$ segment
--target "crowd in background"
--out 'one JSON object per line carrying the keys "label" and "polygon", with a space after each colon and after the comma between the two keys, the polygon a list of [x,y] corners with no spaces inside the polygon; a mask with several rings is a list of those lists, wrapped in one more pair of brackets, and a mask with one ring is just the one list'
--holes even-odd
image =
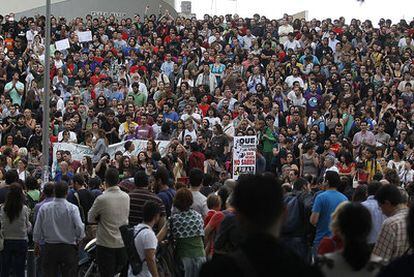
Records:
{"label": "crowd in background", "polygon": [[[63,276],[74,276],[77,270],[76,245],[84,246],[87,241],[96,236],[98,266],[101,276],[113,276],[122,270],[125,276],[127,257],[118,227],[127,224],[137,227],[136,249],[145,262],[141,276],[155,276],[171,269],[175,263],[186,276],[197,276],[206,260],[213,259],[202,268],[201,276],[232,276],[237,270],[262,277],[273,267],[269,257],[281,257],[275,249],[288,253],[279,271],[293,273],[291,266],[299,259],[304,261],[295,274],[312,270],[319,276],[319,270],[305,264],[315,262],[320,254],[319,267],[327,277],[343,272],[374,276],[382,264],[395,260],[404,265],[388,265],[394,275],[412,260],[409,234],[406,220],[414,192],[414,38],[414,22],[381,20],[376,24],[368,20],[322,19],[294,19],[288,15],[277,21],[256,14],[251,18],[242,18],[236,15],[214,16],[205,15],[202,20],[173,17],[167,11],[163,14],[120,19],[113,16],[77,18],[51,17],[51,46],[44,44],[45,17],[41,16],[17,18],[12,14],[0,17],[0,108],[1,130],[0,181],[1,224],[4,240],[2,255],[2,276],[23,276],[26,248],[35,246],[41,276],[55,276],[60,264]],[[283,194],[246,176],[239,182],[232,180],[233,137],[247,135],[257,136],[255,178],[282,188]],[[56,183],[40,184],[42,155],[51,155],[54,143],[79,144],[90,148],[90,153],[77,161],[68,150],[58,150],[51,160],[50,178]],[[50,126],[42,126],[45,47],[51,48],[50,71]],[[160,263],[167,255],[155,251],[165,239],[175,242],[174,255],[180,262]],[[47,127],[51,132],[49,153],[42,153],[42,132]],[[247,253],[259,252],[258,246],[269,246],[269,254],[261,267],[259,257]],[[79,43],[78,32],[92,31],[92,41]],[[275,234],[279,226],[281,239],[257,237],[257,233]],[[69,39],[69,48],[57,50],[55,41]],[[123,150],[109,154],[109,146],[123,141]],[[146,147],[137,151],[134,140],[146,140]],[[170,142],[161,156],[159,141]],[[287,209],[285,221],[281,224],[282,202]],[[268,199],[266,193],[275,193],[274,199]],[[245,221],[240,222],[236,214],[242,214]],[[254,217],[262,212],[268,218]],[[246,192],[253,196],[249,203]]]}

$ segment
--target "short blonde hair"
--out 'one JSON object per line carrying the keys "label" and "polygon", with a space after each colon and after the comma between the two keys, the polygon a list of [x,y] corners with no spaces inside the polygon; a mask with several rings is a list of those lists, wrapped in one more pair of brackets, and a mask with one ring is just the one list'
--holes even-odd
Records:
{"label": "short blonde hair", "polygon": [[344,201],[337,206],[335,210],[331,215],[331,219],[330,228],[333,234],[334,233],[341,231],[339,230],[338,217],[339,215],[342,211],[345,206],[351,202],[349,201]]}

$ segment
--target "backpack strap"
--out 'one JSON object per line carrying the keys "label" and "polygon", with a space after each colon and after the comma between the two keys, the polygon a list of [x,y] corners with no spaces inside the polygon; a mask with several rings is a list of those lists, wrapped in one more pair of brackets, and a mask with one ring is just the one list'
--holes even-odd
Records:
{"label": "backpack strap", "polygon": [[[150,229],[146,226],[143,227],[136,232],[136,234],[134,234],[133,239],[133,243],[135,248],[135,239],[141,231],[145,230],[146,229]],[[140,257],[141,263],[144,263],[145,259],[146,260],[144,256],[144,259],[141,260],[140,256],[139,258],[139,253],[137,252],[138,254],[139,259]]]}
{"label": "backpack strap", "polygon": [[138,230],[136,234],[134,234],[133,238],[135,239],[139,233],[145,229],[150,229],[146,226],[142,227],[142,228]]}
{"label": "backpack strap", "polygon": [[74,197],[75,197],[77,201],[80,214],[81,218],[82,221],[86,223],[85,214],[83,206],[81,204],[79,194],[76,190],[74,193]]}

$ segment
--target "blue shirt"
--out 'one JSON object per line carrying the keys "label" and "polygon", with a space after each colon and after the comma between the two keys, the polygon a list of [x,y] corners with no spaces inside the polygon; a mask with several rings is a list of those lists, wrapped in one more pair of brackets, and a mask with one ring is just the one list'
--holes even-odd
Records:
{"label": "blue shirt", "polygon": [[382,212],[378,204],[373,195],[369,196],[368,196],[367,200],[361,203],[364,206],[368,209],[371,215],[372,223],[372,228],[370,233],[368,237],[368,243],[372,244],[376,243],[378,236],[382,226],[383,222],[386,218],[386,217]]}
{"label": "blue shirt", "polygon": [[61,243],[75,245],[79,241],[85,237],[84,226],[81,219],[79,209],[77,206],[70,203],[65,199],[59,198],[55,198],[52,202],[45,203],[41,206],[37,215],[36,221],[33,234],[33,240],[38,243],[43,242],[53,244]]}
{"label": "blue shirt", "polygon": [[168,113],[165,112],[163,113],[164,121],[166,121],[166,119],[171,119],[171,121],[176,122],[179,120],[179,117],[177,113],[172,111]]}
{"label": "blue shirt", "polygon": [[329,225],[331,221],[331,215],[335,210],[338,205],[343,202],[348,200],[346,196],[339,192],[335,190],[328,190],[323,192],[316,196],[314,204],[312,210],[313,213],[319,213],[319,218],[316,227],[316,233],[314,241],[314,245],[318,245],[323,237],[332,235],[330,230]]}
{"label": "blue shirt", "polygon": [[[36,221],[37,215],[41,207],[45,204],[53,201],[55,199],[52,197],[47,197],[49,198],[45,198],[42,202],[37,203],[34,208],[34,217],[36,223]],[[42,240],[38,242],[40,245],[44,245],[45,244],[43,240]]]}

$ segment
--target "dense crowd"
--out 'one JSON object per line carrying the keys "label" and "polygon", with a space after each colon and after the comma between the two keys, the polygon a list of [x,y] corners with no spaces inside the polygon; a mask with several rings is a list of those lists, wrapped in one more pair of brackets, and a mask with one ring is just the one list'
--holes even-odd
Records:
{"label": "dense crowd", "polygon": [[[264,276],[271,271],[294,275],[329,276],[374,276],[383,264],[394,261],[383,270],[381,276],[406,272],[413,243],[406,220],[414,192],[414,22],[382,20],[377,24],[353,19],[347,24],[344,18],[317,20],[294,19],[288,15],[277,21],[256,14],[251,18],[242,18],[236,15],[214,16],[205,15],[202,20],[173,17],[167,13],[118,19],[113,16],[77,18],[51,17],[51,46],[44,44],[45,16],[15,18],[14,14],[0,16],[0,109],[1,115],[0,194],[3,249],[1,256],[1,276],[23,276],[27,248],[35,247],[38,276],[56,276],[58,269],[65,276],[76,276],[79,253],[88,241],[96,236],[98,270],[101,276],[136,275],[127,265],[128,255],[118,227],[125,225],[136,226],[135,247],[144,263],[140,276],[157,276],[169,273],[188,276],[232,276],[239,272],[245,276]],[[255,175],[242,176],[239,182],[232,179],[234,136],[257,136]],[[46,47],[50,47],[50,126],[42,126]],[[63,147],[53,153],[53,146],[61,142],[89,148],[89,154],[79,158]],[[41,184],[42,155],[50,155],[50,183]],[[42,153],[42,134],[46,127],[50,130],[50,153]],[[93,40],[80,43],[78,33],[91,30]],[[57,50],[55,42],[69,39],[69,48]],[[111,145],[122,143],[122,151],[110,152]],[[283,206],[288,211],[281,221]],[[162,152],[159,145],[168,142]]]}

